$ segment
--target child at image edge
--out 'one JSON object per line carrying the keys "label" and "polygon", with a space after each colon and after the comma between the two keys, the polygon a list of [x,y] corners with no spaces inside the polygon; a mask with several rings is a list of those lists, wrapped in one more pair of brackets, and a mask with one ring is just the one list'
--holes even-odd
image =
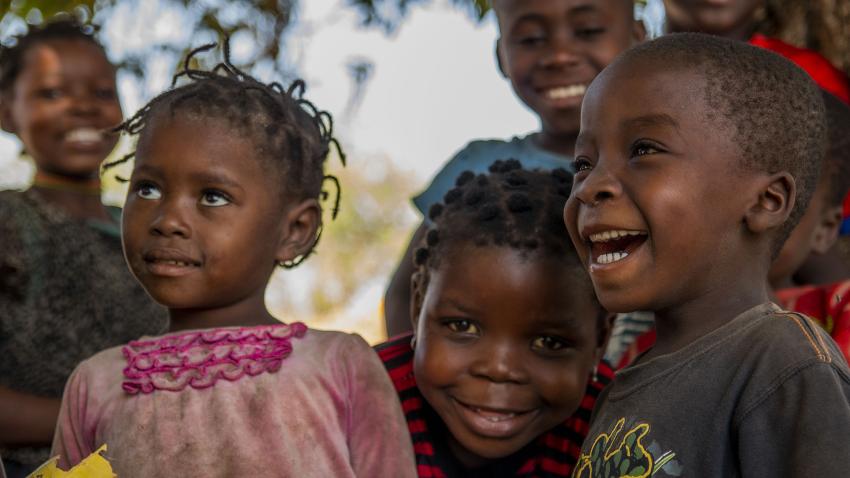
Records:
{"label": "child at image edge", "polygon": [[99,168],[119,139],[109,131],[123,119],[116,86],[115,68],[91,31],[69,19],[57,19],[39,26],[32,26],[10,46],[0,46],[0,127],[17,137],[37,170],[31,187],[24,191],[0,191],[0,451],[8,478],[24,478],[48,458],[63,389],[76,364],[100,351],[148,334],[161,334],[167,330],[168,312],[148,297],[129,272],[121,250],[119,209],[102,205]]}
{"label": "child at image edge", "polygon": [[378,357],[359,336],[308,329],[302,322],[278,323],[265,308],[264,292],[275,265],[293,267],[309,254],[316,243],[321,220],[319,201],[325,179],[323,164],[334,141],[322,113],[301,97],[303,83],[297,82],[288,90],[256,81],[225,62],[210,72],[187,69],[179,75],[189,82],[160,95],[122,126],[127,132],[140,134],[122,224],[124,251],[132,272],[152,297],[170,309],[173,334],[144,338],[100,353],[79,365],[66,386],[53,446],[62,467],[72,466],[103,444],[109,445],[106,456],[118,476],[147,477],[184,476],[225,477],[248,476],[415,477],[413,454],[400,405]]}
{"label": "child at image edge", "polygon": [[583,104],[581,131],[577,142],[574,186],[564,214],[571,237],[589,272],[601,304],[611,312],[650,311],[656,316],[657,343],[621,373],[600,396],[573,477],[640,476],[848,476],[850,448],[850,368],[825,331],[803,315],[784,311],[769,301],[767,278],[771,261],[806,208],[817,181],[826,135],[823,100],[817,87],[804,72],[776,54],[738,42],[700,34],[673,34],[636,47],[623,54],[591,84]]}

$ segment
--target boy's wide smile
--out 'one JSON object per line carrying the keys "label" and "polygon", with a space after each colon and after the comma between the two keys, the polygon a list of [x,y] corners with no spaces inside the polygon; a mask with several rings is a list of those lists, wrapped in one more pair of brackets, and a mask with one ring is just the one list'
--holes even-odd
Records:
{"label": "boy's wide smile", "polygon": [[[633,230],[609,228],[605,226],[583,227],[582,236],[590,247],[590,261],[591,267],[613,264],[624,260],[645,243],[649,234],[643,230]],[[602,230],[599,232],[590,232],[594,230]]]}

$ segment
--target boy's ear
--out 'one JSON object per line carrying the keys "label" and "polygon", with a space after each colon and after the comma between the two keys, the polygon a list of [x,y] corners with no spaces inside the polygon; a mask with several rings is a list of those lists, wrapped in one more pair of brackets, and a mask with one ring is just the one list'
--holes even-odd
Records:
{"label": "boy's ear", "polygon": [[838,238],[842,219],[842,206],[832,206],[824,209],[821,214],[820,220],[812,236],[812,252],[819,254],[824,254],[834,245]]}
{"label": "boy's ear", "polygon": [[495,40],[495,54],[498,68],[504,78],[508,78],[505,66],[505,60],[503,57],[503,49],[501,45],[502,38],[500,37]]}
{"label": "boy's ear", "polygon": [[321,224],[321,210],[318,203],[315,199],[307,199],[288,210],[285,215],[281,238],[278,248],[276,259],[278,263],[287,263],[310,252],[317,239],[317,234]]}
{"label": "boy's ear", "polygon": [[410,313],[410,317],[413,331],[415,335],[417,330],[419,317],[424,299],[424,293],[427,286],[427,278],[424,272],[420,269],[413,273],[411,277],[411,282]]}
{"label": "boy's ear", "polygon": [[786,171],[782,171],[764,178],[754,202],[747,210],[744,221],[751,233],[762,233],[772,229],[781,227],[791,214],[796,200],[796,183],[794,177]]}

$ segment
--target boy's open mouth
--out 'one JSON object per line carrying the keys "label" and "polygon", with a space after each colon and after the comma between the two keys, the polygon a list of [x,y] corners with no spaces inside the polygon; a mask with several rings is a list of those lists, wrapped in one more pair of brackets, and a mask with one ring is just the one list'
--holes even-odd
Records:
{"label": "boy's open mouth", "polygon": [[602,232],[591,234],[588,238],[591,250],[591,259],[592,263],[604,265],[614,263],[624,259],[647,240],[648,235],[646,231],[626,230],[610,230]]}

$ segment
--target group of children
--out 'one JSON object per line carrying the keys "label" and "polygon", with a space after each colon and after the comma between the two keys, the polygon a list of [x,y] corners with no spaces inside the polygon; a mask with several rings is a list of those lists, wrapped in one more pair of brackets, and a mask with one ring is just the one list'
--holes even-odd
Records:
{"label": "group of children", "polygon": [[[277,321],[264,306],[264,292],[274,267],[294,267],[310,255],[322,231],[322,200],[338,182],[323,171],[334,140],[331,116],[303,98],[304,84],[263,84],[225,60],[210,71],[193,69],[191,59],[211,47],[193,51],[171,87],[123,123],[115,89],[115,70],[89,31],[73,22],[55,22],[32,30],[0,53],[0,123],[19,137],[38,170],[28,191],[0,193],[0,354],[0,450],[8,476],[23,476],[52,454],[68,469],[101,447],[117,476],[366,476],[370,477],[846,476],[850,451],[850,313],[844,311],[846,283],[796,287],[813,255],[843,260],[835,246],[849,181],[850,96],[846,77],[820,56],[753,32],[769,2],[665,2],[671,33],[649,42],[629,0],[493,0],[499,24],[498,62],[519,98],[541,118],[541,132],[508,141],[474,141],[452,159],[414,202],[425,215],[387,292],[386,311],[391,340],[372,349],[356,335],[314,330],[295,320]],[[126,203],[120,217],[99,203],[99,166],[116,143],[113,132],[138,136]],[[848,280],[838,267],[822,277]]]}

